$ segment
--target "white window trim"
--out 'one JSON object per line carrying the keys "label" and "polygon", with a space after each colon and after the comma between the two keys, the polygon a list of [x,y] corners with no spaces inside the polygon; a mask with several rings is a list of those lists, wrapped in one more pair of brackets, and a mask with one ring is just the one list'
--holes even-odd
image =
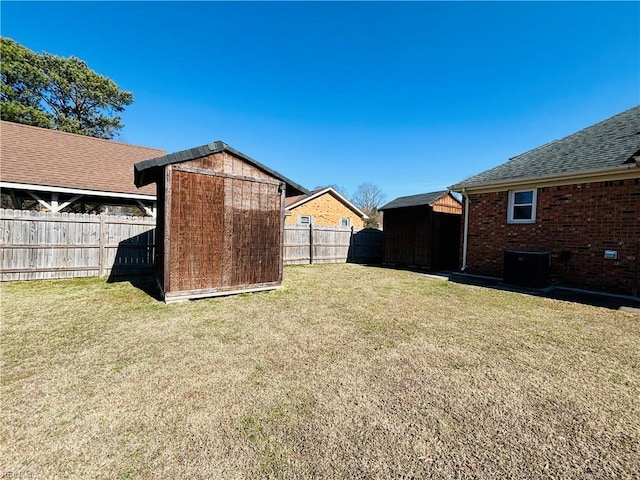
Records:
{"label": "white window trim", "polygon": [[[537,188],[526,188],[528,189],[510,190],[509,193],[508,200],[507,219],[508,223],[523,224],[528,224],[536,222]],[[532,192],[532,205],[531,219],[514,219],[513,216],[515,194],[523,192]],[[517,204],[520,205],[530,205],[528,204]]]}
{"label": "white window trim", "polygon": [[[298,215],[297,220],[297,225],[302,226],[314,225],[314,217],[311,215]],[[301,219],[304,217],[305,218],[309,218],[309,223],[302,223]]]}
{"label": "white window trim", "polygon": [[[350,217],[342,217],[341,219],[340,217],[339,227],[341,227],[350,228],[352,225],[352,221]],[[343,225],[343,220],[347,220],[347,225]]]}

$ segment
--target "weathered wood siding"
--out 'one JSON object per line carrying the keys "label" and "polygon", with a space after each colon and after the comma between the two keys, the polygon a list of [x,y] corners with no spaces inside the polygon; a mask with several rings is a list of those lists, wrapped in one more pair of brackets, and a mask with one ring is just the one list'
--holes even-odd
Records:
{"label": "weathered wood siding", "polygon": [[1,209],[0,214],[1,241],[0,250],[0,281],[81,277],[107,275],[134,275],[148,272],[153,268],[155,237],[155,221],[150,218],[64,213],[37,212]]}
{"label": "weathered wood siding", "polygon": [[[457,269],[458,260],[461,216],[456,213],[445,213],[435,212],[427,205],[392,209],[384,211],[384,262],[395,265],[417,267],[428,269]],[[445,206],[440,209],[448,209],[453,206]]]}
{"label": "weathered wood siding", "polygon": [[282,277],[282,265],[283,189],[280,181],[249,164],[226,153],[217,153],[199,159],[167,166],[167,187],[165,191],[165,207],[163,288],[166,299],[179,296],[186,297],[209,293],[244,290],[280,284]]}
{"label": "weathered wood siding", "polygon": [[204,288],[220,288],[223,284],[223,269],[229,262],[223,257],[224,241],[224,178],[189,173],[174,170],[172,176],[172,191],[170,209],[171,220],[169,238],[170,238],[169,279],[165,284],[166,292],[189,290],[196,290]]}
{"label": "weathered wood siding", "polygon": [[460,214],[453,213],[444,213],[432,212],[432,249],[433,253],[432,268],[435,270],[457,270],[460,266],[459,254],[460,252],[460,238],[462,223],[461,225],[462,218]]}
{"label": "weathered wood siding", "polygon": [[284,264],[343,263],[347,262],[360,263],[380,263],[382,259],[382,231],[374,229],[327,227],[303,226],[286,225],[284,232]]}
{"label": "weathered wood siding", "polygon": [[154,263],[154,267],[159,284],[163,286],[164,282],[165,236],[160,233],[165,231],[165,227],[167,218],[167,212],[165,199],[166,197],[165,187],[166,183],[166,178],[170,171],[165,171],[165,175],[161,175],[156,184],[157,195],[156,224],[156,243]]}
{"label": "weathered wood siding", "polygon": [[432,211],[437,213],[460,214],[462,213],[462,206],[460,202],[459,202],[449,194],[448,194],[441,197],[435,201],[432,205]]}
{"label": "weathered wood siding", "polygon": [[431,243],[430,234],[431,213],[428,206],[417,206],[387,210],[384,213],[384,262],[403,265],[431,266]]}

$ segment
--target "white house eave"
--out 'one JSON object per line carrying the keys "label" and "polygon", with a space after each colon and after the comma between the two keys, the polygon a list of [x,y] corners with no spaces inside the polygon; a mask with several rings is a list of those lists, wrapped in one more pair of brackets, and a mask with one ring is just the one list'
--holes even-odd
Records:
{"label": "white house eave", "polygon": [[510,179],[493,182],[470,184],[460,183],[450,186],[449,190],[462,193],[466,192],[493,191],[497,191],[512,187],[537,186],[548,186],[580,183],[586,181],[597,181],[612,180],[628,178],[636,178],[640,176],[639,166],[637,162],[618,166],[584,171],[533,177],[526,177],[514,179]]}
{"label": "white house eave", "polygon": [[102,197],[121,198],[139,200],[156,201],[156,195],[131,194],[127,193],[101,191],[69,188],[39,185],[8,182],[0,181],[0,188],[25,190],[58,193],[63,193],[75,195],[85,195]]}

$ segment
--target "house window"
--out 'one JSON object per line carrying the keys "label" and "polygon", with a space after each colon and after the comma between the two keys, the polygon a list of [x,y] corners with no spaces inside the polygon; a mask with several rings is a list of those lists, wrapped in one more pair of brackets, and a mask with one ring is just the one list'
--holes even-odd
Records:
{"label": "house window", "polygon": [[305,226],[313,225],[312,216],[304,215],[299,215],[298,218],[297,224],[300,225]]}
{"label": "house window", "polygon": [[537,193],[535,189],[530,189],[526,190],[509,191],[508,214],[508,223],[534,223],[536,215],[536,201]]}
{"label": "house window", "polygon": [[340,220],[340,224],[338,224],[342,227],[350,227],[351,225],[351,219],[349,218],[341,218]]}

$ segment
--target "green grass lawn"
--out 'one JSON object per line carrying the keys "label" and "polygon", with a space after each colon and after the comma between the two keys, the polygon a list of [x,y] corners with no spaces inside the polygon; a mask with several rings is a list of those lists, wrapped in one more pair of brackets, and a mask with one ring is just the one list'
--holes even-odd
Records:
{"label": "green grass lawn", "polygon": [[351,265],[286,267],[283,287],[275,291],[164,305],[127,282],[107,284],[103,279],[22,282],[0,284],[2,304],[2,386],[0,476],[115,479],[212,478],[636,478],[640,476],[640,315],[452,283],[407,272]]}

